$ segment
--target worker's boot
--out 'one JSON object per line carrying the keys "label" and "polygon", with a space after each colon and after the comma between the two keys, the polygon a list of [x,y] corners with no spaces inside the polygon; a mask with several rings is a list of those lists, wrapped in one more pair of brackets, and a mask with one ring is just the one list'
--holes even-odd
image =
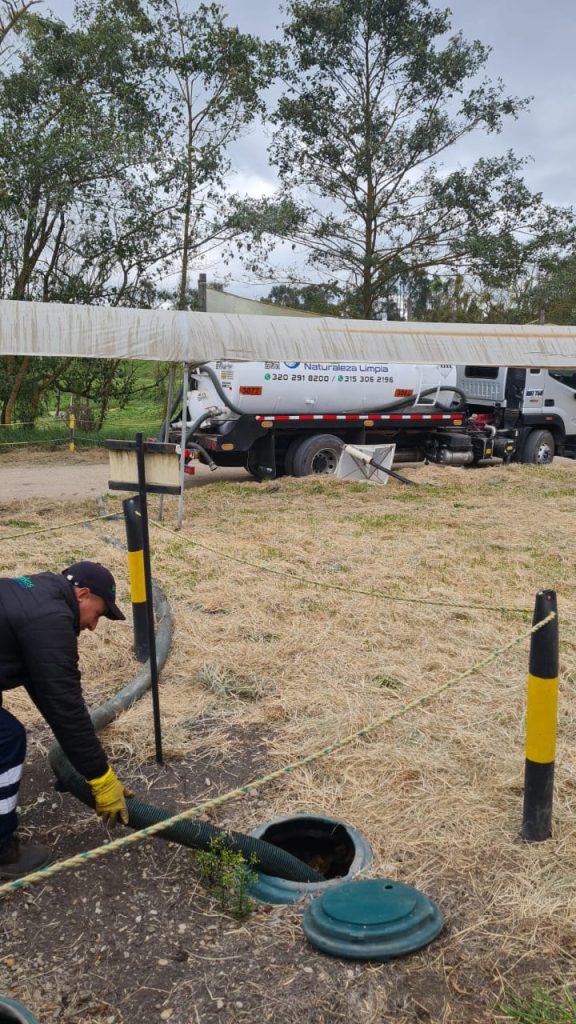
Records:
{"label": "worker's boot", "polygon": [[15,879],[49,865],[53,858],[51,851],[47,848],[39,845],[24,844],[13,834],[6,843],[0,847],[0,879],[9,880]]}

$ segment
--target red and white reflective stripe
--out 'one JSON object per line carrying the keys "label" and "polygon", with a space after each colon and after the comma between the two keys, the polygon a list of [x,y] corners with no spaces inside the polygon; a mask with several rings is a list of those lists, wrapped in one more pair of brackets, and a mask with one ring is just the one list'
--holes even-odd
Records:
{"label": "red and white reflective stripe", "polygon": [[334,414],[314,415],[310,414],[298,415],[277,415],[263,416],[259,415],[254,418],[259,422],[264,421],[280,422],[291,421],[363,421],[367,420],[390,421],[445,421],[462,420],[463,413],[454,413],[452,414]]}

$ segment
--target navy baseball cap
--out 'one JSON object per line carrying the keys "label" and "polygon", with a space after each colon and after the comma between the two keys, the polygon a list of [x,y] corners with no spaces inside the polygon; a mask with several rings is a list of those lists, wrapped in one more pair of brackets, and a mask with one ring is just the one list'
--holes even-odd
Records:
{"label": "navy baseball cap", "polygon": [[87,588],[92,592],[103,599],[107,607],[106,617],[113,620],[125,620],[125,616],[115,603],[116,593],[116,586],[114,578],[111,572],[101,564],[89,561],[81,561],[70,566],[62,572],[65,577],[73,586]]}

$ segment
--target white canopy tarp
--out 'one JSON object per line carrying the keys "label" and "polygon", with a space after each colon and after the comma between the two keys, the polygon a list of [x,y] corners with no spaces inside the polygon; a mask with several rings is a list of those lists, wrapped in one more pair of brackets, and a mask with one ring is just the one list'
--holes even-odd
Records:
{"label": "white canopy tarp", "polygon": [[65,356],[177,361],[194,364],[219,359],[268,361],[445,363],[559,368],[576,366],[576,327],[508,325],[446,324],[344,320],[321,317],[263,316],[100,307],[0,300],[0,355]]}

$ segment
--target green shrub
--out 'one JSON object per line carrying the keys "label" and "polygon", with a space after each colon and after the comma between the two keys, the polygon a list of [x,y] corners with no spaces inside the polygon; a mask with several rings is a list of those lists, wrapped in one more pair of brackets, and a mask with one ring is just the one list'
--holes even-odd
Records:
{"label": "green shrub", "polygon": [[196,852],[195,857],[201,880],[211,892],[223,911],[238,920],[243,920],[251,914],[256,905],[250,894],[250,888],[258,877],[252,868],[257,864],[256,854],[252,854],[247,862],[241,852],[236,852],[227,847],[224,835],[214,836],[210,843],[208,849]]}

